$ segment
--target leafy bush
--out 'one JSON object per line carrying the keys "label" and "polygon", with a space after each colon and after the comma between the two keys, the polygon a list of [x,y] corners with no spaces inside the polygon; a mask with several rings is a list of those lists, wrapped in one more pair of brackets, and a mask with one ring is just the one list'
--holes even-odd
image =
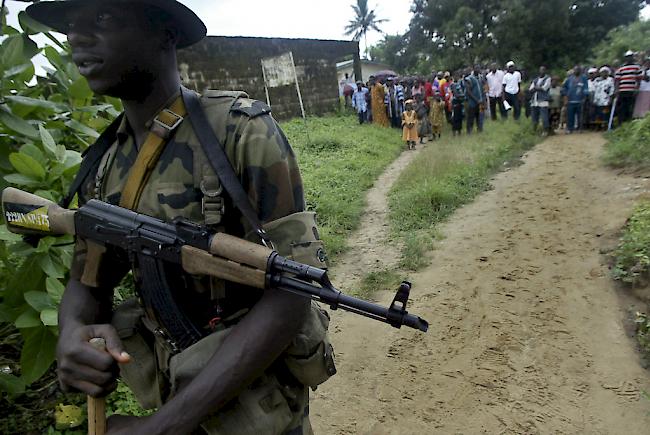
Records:
{"label": "leafy bush", "polygon": [[629,166],[635,168],[650,168],[650,113],[643,118],[625,124],[621,127],[607,134],[608,141],[603,159],[606,164],[615,167],[622,167]]}
{"label": "leafy bush", "polygon": [[622,61],[624,53],[628,50],[643,51],[649,49],[648,42],[650,39],[650,20],[640,20],[627,25],[618,27],[611,30],[607,35],[593,50],[594,55],[590,62],[595,65],[611,64],[616,65]]}
{"label": "leafy bush", "polygon": [[[56,201],[62,198],[79,167],[82,151],[99,136],[97,131],[106,127],[119,112],[119,100],[95,97],[71,60],[67,46],[61,44],[39,24],[34,22],[23,13],[19,17],[22,31],[7,26],[3,28],[5,38],[0,45],[0,188],[12,185]],[[9,365],[7,370],[0,375],[0,390],[16,394],[45,374],[54,360],[57,331],[57,309],[63,292],[72,255],[71,238],[43,238],[33,248],[1,226],[0,231],[0,278],[3,284],[0,290],[0,322],[16,327],[23,339],[15,344],[21,349],[20,365]],[[32,57],[41,52],[55,69],[46,68],[47,77],[36,77]],[[43,31],[58,46],[58,50],[50,46],[40,49],[30,36]]]}
{"label": "leafy bush", "polygon": [[614,279],[622,281],[626,283],[635,284],[645,279],[650,271],[650,201],[645,201],[638,204],[628,222],[618,247],[613,253],[615,260],[615,265],[613,269],[613,275]]}

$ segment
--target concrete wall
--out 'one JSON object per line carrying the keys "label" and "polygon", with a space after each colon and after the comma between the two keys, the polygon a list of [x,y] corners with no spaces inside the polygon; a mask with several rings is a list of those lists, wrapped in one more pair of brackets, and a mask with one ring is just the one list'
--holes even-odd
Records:
{"label": "concrete wall", "polygon": [[[361,60],[362,76],[362,80],[365,84],[368,81],[370,76],[384,70],[394,70],[390,65],[383,64]],[[354,64],[346,65],[338,67],[338,78],[339,84],[345,77],[346,72],[350,77],[354,77]]]}
{"label": "concrete wall", "polygon": [[[317,115],[334,110],[338,103],[338,88],[336,63],[350,56],[358,60],[359,56],[358,42],[298,39],[237,37],[214,37],[208,37],[200,43],[179,52],[180,73],[185,85],[200,92],[206,89],[243,90],[253,98],[266,101],[261,64],[261,59],[279,55],[289,51],[293,52],[294,59],[306,113]],[[283,119],[300,116],[300,107],[295,86],[288,85],[269,89],[271,104],[275,118]]]}

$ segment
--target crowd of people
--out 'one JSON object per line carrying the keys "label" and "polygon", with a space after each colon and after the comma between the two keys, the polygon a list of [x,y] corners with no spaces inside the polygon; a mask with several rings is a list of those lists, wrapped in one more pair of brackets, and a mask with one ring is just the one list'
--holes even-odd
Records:
{"label": "crowd of people", "polygon": [[480,65],[453,72],[444,71],[434,72],[429,78],[419,77],[370,76],[368,83],[358,81],[355,88],[349,86],[344,96],[357,113],[360,124],[371,122],[380,126],[403,129],[403,137],[408,149],[415,149],[416,143],[441,138],[444,120],[451,125],[452,134],[482,132],[485,119],[506,119],[510,116],[519,121],[523,113],[545,135],[560,131],[571,133],[588,129],[606,129],[623,123],[633,118],[640,118],[650,111],[650,55],[627,51],[623,65],[615,69],[608,65],[585,67],[577,65],[567,72],[565,78],[547,73],[546,67],[541,66],[534,77],[527,78],[527,73],[510,60],[502,70],[495,62],[487,68]]}

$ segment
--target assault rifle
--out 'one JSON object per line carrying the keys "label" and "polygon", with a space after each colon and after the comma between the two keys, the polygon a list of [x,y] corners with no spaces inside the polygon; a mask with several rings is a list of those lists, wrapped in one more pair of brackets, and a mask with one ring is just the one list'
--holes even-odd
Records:
{"label": "assault rifle", "polygon": [[204,335],[177,306],[165,278],[164,267],[165,262],[181,265],[182,269],[191,275],[207,275],[260,289],[288,291],[324,303],[334,310],[341,309],[389,324],[396,328],[405,326],[426,332],[429,324],[419,317],[409,314],[406,309],[411,287],[410,283],[402,282],[393,301],[388,308],[343,294],[332,285],[326,271],[282,257],[272,249],[224,233],[211,233],[207,228],[182,219],[177,219],[169,223],[94,199],[75,211],[65,209],[48,200],[14,188],[6,188],[2,195],[4,216],[9,230],[21,234],[44,235],[75,235],[102,246],[111,245],[127,251],[142,271],[140,294],[146,305],[169,314],[160,319],[169,343],[181,350],[201,339]]}

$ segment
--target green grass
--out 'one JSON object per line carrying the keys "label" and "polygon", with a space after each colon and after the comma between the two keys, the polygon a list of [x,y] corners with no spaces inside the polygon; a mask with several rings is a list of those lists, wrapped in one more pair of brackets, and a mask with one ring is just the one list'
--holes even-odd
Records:
{"label": "green grass", "polygon": [[395,291],[404,278],[398,271],[391,270],[370,272],[363,278],[359,290],[354,292],[354,296],[359,297],[364,299],[368,299],[372,297],[372,295],[379,291],[389,290],[390,291]]}
{"label": "green grass", "polygon": [[619,128],[607,134],[608,141],[603,159],[606,164],[615,167],[630,167],[634,169],[650,169],[650,114],[647,114],[643,119],[635,120],[626,124]]}
{"label": "green grass", "polygon": [[456,138],[449,136],[443,136],[443,140],[429,145],[420,155],[402,174],[389,194],[390,220],[392,231],[404,238],[405,246],[400,264],[402,268],[416,270],[428,264],[425,253],[431,249],[437,236],[435,231],[436,225],[447,218],[459,207],[471,201],[479,194],[489,187],[489,178],[506,164],[520,156],[540,140],[528,122],[524,120],[520,123],[512,122],[487,122],[485,131],[481,134]]}
{"label": "green grass", "polygon": [[303,178],[308,208],[317,212],[320,231],[331,259],[345,251],[347,238],[353,230],[357,228],[365,205],[365,194],[385,168],[399,155],[402,149],[401,131],[369,125],[360,126],[354,116],[330,116],[318,118],[308,118],[306,123],[300,118],[281,124],[297,155]]}
{"label": "green grass", "polygon": [[[627,223],[617,248],[612,254],[614,261],[614,266],[612,270],[612,278],[631,286],[647,287],[650,280],[650,201],[644,200],[637,205]],[[650,170],[650,113],[642,119],[635,120],[612,132],[607,134],[608,141],[603,159],[606,164],[619,168],[623,167],[645,171]],[[637,313],[636,325],[637,329],[636,337],[642,352],[650,361],[650,318],[647,313]]]}
{"label": "green grass", "polygon": [[638,204],[629,220],[619,244],[617,248],[613,253],[615,260],[615,265],[612,272],[614,279],[634,285],[641,281],[647,281],[650,268],[650,201],[645,200]]}

